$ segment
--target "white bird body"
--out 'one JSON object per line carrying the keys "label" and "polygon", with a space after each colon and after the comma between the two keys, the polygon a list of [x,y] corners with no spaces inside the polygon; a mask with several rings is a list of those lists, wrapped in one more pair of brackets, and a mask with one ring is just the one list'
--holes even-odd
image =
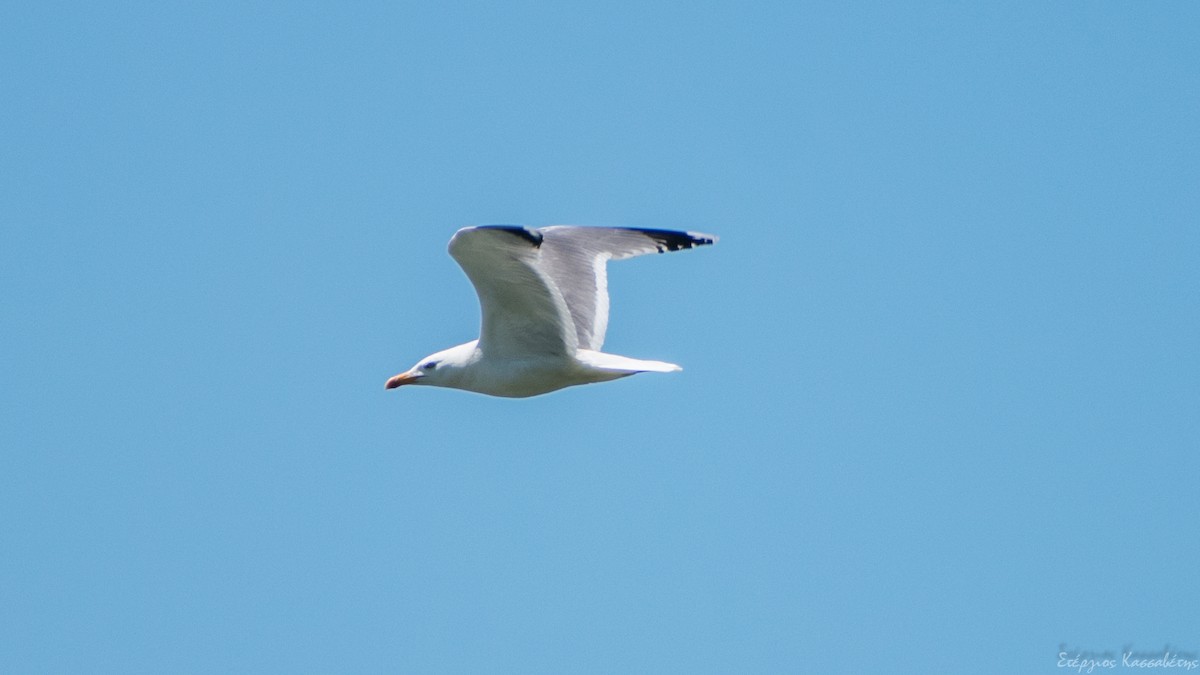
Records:
{"label": "white bird body", "polygon": [[570,386],[612,380],[642,372],[670,372],[682,369],[675,364],[624,357],[599,351],[607,329],[608,305],[606,261],[715,243],[716,237],[696,233],[659,230],[557,226],[535,229],[512,226],[482,226],[460,229],[450,241],[449,250],[473,284],[479,297],[482,317],[480,338],[430,355],[409,370],[388,380],[387,389],[409,384],[443,386],[503,397],[530,397]]}

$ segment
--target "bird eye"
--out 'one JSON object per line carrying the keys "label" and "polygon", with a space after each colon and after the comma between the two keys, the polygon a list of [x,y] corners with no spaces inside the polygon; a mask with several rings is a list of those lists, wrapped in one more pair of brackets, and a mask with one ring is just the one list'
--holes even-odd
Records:
{"label": "bird eye", "polygon": [[422,365],[422,369],[427,370],[431,370],[435,368],[437,364],[436,362],[429,362]]}

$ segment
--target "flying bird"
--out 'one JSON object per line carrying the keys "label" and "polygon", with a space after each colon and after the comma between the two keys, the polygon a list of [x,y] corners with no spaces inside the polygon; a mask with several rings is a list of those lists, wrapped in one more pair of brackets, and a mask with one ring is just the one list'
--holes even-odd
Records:
{"label": "flying bird", "polygon": [[660,361],[634,359],[600,351],[608,324],[607,262],[653,253],[662,253],[713,244],[717,237],[700,233],[651,229],[556,226],[535,229],[511,225],[487,225],[460,229],[450,240],[448,250],[473,284],[482,309],[480,338],[427,356],[410,369],[387,380],[387,390],[409,384],[447,387],[504,397],[531,397],[575,385],[608,381],[643,372],[674,372],[682,369],[677,365]]}

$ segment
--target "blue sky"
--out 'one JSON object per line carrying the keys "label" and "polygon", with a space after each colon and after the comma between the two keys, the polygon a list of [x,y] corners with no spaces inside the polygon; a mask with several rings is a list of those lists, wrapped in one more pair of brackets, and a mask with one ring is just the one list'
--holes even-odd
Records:
{"label": "blue sky", "polygon": [[[1200,11],[1194,3],[513,3],[303,3],[10,3],[0,10],[0,145],[2,446],[0,476],[0,670],[7,672],[1059,672],[1057,652],[1199,651],[1200,297]],[[649,375],[517,401],[425,388],[384,392],[383,381],[425,355],[477,335],[475,295],[444,247],[457,227],[486,223],[623,225],[716,232],[717,247],[613,264],[608,352],[682,363],[682,374]]]}

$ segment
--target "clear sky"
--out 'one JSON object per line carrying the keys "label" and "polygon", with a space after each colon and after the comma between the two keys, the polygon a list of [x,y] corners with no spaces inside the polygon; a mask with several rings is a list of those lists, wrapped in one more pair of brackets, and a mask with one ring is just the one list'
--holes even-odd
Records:
{"label": "clear sky", "polygon": [[[0,671],[17,673],[410,672],[1060,673],[1057,653],[1182,650],[1200,656],[1200,40],[1200,6],[1193,2],[874,3],[11,3],[0,8],[0,343]],[[383,381],[428,354],[477,336],[477,300],[444,246],[457,227],[485,223],[622,225],[715,232],[716,247],[612,264],[609,352],[683,364],[683,373],[639,376],[518,401],[423,387],[384,391]]]}

